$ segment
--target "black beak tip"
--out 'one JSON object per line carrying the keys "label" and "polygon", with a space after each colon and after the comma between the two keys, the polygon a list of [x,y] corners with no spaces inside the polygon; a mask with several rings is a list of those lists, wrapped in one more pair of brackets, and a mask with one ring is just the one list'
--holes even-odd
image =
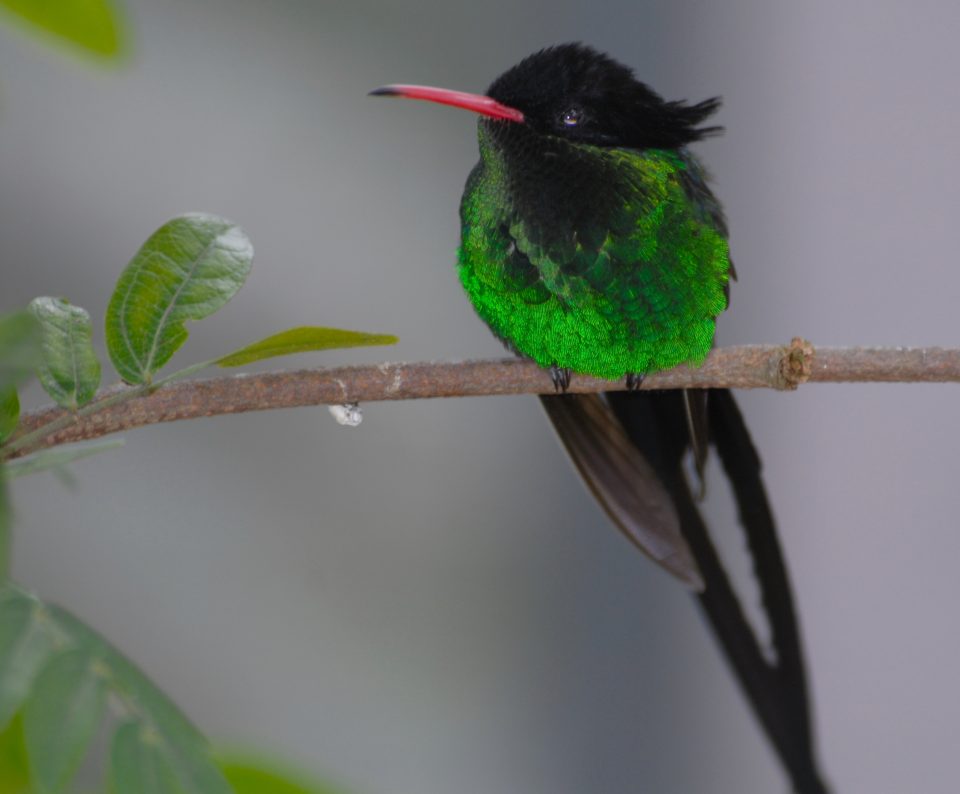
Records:
{"label": "black beak tip", "polygon": [[391,86],[381,86],[368,92],[368,96],[396,96],[398,92]]}

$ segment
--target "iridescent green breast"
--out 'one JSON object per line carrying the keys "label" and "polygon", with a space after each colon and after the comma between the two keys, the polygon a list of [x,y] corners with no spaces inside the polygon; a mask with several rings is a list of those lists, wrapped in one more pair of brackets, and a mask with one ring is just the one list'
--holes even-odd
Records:
{"label": "iridescent green breast", "polygon": [[693,157],[669,151],[608,149],[557,142],[554,151],[523,152],[520,163],[505,155],[481,126],[481,160],[468,181],[461,206],[462,240],[458,260],[460,278],[479,316],[512,348],[543,366],[568,367],[574,372],[610,378],[665,369],[682,363],[701,364],[712,346],[716,316],[725,309],[730,265],[719,207],[703,184],[703,174]]}

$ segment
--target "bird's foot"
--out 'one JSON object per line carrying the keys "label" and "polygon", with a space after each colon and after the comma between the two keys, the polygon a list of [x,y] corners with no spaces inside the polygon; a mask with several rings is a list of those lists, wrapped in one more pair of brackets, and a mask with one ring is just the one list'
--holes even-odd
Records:
{"label": "bird's foot", "polygon": [[626,382],[626,389],[631,392],[639,389],[645,378],[645,373],[627,373],[625,378]]}
{"label": "bird's foot", "polygon": [[553,365],[548,369],[555,389],[559,393],[565,393],[569,388],[571,382],[572,372],[570,368],[560,367]]}

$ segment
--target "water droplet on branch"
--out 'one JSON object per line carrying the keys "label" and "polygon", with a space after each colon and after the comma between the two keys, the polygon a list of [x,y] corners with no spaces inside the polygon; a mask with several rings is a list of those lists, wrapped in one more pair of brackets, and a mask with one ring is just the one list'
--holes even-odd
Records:
{"label": "water droplet on branch", "polygon": [[341,426],[355,427],[361,424],[363,416],[361,406],[357,403],[348,403],[339,405],[329,405],[328,410],[337,422]]}

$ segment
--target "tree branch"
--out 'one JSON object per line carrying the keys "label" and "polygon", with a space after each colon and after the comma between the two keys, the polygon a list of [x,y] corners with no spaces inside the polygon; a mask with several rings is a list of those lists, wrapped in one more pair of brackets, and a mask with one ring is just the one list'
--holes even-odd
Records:
{"label": "tree branch", "polygon": [[[314,405],[444,397],[551,393],[555,390],[548,373],[527,360],[507,359],[456,362],[400,363],[234,375],[179,382],[118,404],[112,398],[127,386],[116,386],[102,391],[75,421],[10,456],[15,457],[37,449],[94,438],[149,424],[232,413]],[[806,382],[960,382],[960,349],[930,348],[817,348],[796,338],[789,346],[744,346],[715,349],[701,368],[679,367],[647,376],[640,387],[644,389],[702,388],[760,388],[793,389]],[[24,414],[14,439],[67,415],[62,408],[49,407]],[[625,389],[624,382],[611,382],[584,376],[574,376],[569,391],[580,393]],[[96,407],[104,399],[113,404]]]}

